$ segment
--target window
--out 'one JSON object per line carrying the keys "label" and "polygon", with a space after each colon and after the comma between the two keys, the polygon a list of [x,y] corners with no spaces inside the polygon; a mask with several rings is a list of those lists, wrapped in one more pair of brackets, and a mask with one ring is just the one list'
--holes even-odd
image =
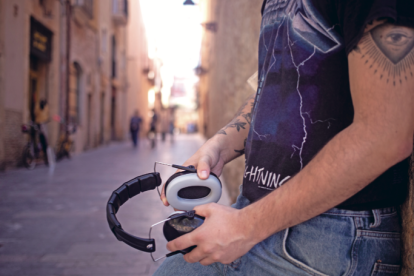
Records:
{"label": "window", "polygon": [[102,52],[105,53],[107,52],[107,48],[108,40],[107,32],[104,28],[104,30],[102,30],[101,45]]}
{"label": "window", "polygon": [[70,84],[69,103],[69,108],[70,122],[74,124],[80,124],[80,103],[81,97],[82,81],[81,83],[83,72],[82,74],[82,69],[79,63],[75,62],[72,65]]}
{"label": "window", "polygon": [[116,78],[117,76],[117,65],[116,52],[117,54],[116,47],[116,41],[115,36],[112,36],[112,51],[111,55],[112,65],[111,76],[112,78]]}

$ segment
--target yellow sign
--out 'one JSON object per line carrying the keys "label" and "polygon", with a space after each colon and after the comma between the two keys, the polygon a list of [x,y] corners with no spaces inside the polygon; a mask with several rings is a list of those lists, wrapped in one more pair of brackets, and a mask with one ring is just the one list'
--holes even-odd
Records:
{"label": "yellow sign", "polygon": [[33,47],[43,52],[44,52],[47,50],[47,46],[48,38],[37,31],[35,31],[33,35]]}

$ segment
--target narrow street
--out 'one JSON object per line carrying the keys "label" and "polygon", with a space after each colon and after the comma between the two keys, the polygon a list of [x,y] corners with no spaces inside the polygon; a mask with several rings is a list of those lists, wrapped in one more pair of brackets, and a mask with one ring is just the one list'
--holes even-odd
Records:
{"label": "narrow street", "polygon": [[[21,169],[0,173],[0,276],[32,275],[43,276],[72,275],[89,275],[93,276],[118,275],[152,275],[161,262],[154,263],[149,253],[140,252],[116,240],[107,224],[105,211],[106,203],[112,191],[128,180],[138,175],[154,171],[154,161],[182,164],[204,141],[199,135],[180,135],[173,144],[168,140],[163,143],[159,140],[156,148],[152,150],[147,141],[142,140],[138,149],[133,149],[130,143],[113,143],[108,146],[89,151],[74,157],[70,160],[63,160],[56,165],[55,171],[51,174],[46,166],[40,165],[32,171]],[[140,237],[147,237],[150,225],[165,219],[173,211],[171,207],[163,207],[156,190],[138,196],[124,205],[118,214],[118,218],[126,231]],[[157,246],[156,257],[166,253],[165,244],[161,229],[155,233]],[[157,166],[164,181],[174,173],[174,169],[164,166]],[[224,188],[221,204],[229,204]]]}

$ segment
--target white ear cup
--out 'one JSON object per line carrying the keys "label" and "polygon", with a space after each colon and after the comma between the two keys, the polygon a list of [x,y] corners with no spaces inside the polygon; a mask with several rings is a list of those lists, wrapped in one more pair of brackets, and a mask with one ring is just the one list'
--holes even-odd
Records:
{"label": "white ear cup", "polygon": [[[222,190],[221,184],[218,178],[211,174],[208,179],[202,180],[198,177],[196,173],[191,173],[179,176],[175,178],[169,183],[167,188],[166,195],[167,200],[172,207],[179,210],[188,211],[192,210],[196,206],[205,204],[213,202],[218,202],[221,196]],[[203,186],[208,188],[211,190],[209,194],[203,198],[193,199],[188,199],[179,197],[178,193],[181,189],[194,186]]]}

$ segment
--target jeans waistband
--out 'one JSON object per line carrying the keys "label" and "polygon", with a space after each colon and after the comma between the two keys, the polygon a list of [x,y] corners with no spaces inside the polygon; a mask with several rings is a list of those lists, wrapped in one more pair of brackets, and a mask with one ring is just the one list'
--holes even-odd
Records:
{"label": "jeans waistband", "polygon": [[374,213],[382,215],[392,214],[397,212],[397,207],[390,207],[386,208],[370,210],[360,211],[347,210],[335,208],[333,208],[325,212],[324,214],[336,215],[341,216],[362,217],[374,217]]}

